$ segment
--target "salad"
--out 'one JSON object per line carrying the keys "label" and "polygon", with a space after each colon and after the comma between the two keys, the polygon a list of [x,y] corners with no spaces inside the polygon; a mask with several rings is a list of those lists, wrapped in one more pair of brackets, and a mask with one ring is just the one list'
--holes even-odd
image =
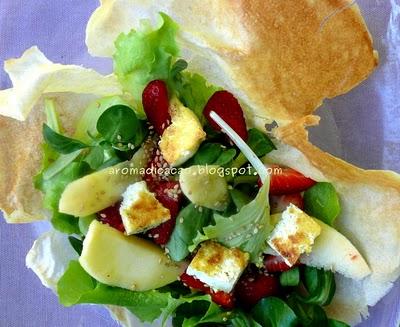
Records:
{"label": "salad", "polygon": [[162,26],[151,30],[146,26],[118,36],[114,58],[115,73],[133,102],[117,96],[103,98],[84,112],[72,137],[66,136],[59,121],[56,103],[49,97],[45,103],[47,121],[43,126],[43,160],[41,169],[35,177],[35,186],[44,193],[44,206],[52,212],[51,222],[54,228],[69,235],[69,242],[79,256],[79,260],[72,260],[56,285],[61,304],[68,306],[83,303],[107,304],[125,307],[142,321],[152,323],[159,318],[163,326],[171,316],[173,326],[223,325],[238,326],[348,326],[343,322],[328,317],[324,310],[335,294],[335,274],[321,264],[321,257],[328,248],[337,248],[355,269],[356,276],[361,279],[370,273],[369,267],[357,249],[333,227],[341,210],[339,197],[333,185],[308,178],[292,168],[276,164],[268,155],[277,149],[271,133],[247,126],[242,107],[235,95],[216,85],[211,84],[201,75],[190,72],[187,62],[179,57],[179,49],[175,40],[177,26],[168,15],[162,14]]}

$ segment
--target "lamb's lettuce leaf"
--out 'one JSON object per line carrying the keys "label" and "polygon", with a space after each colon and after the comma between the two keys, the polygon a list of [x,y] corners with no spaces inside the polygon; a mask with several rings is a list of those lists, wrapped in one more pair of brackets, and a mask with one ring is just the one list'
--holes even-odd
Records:
{"label": "lamb's lettuce leaf", "polygon": [[265,184],[260,190],[255,199],[249,203],[243,206],[239,212],[229,217],[224,217],[218,214],[214,214],[215,225],[211,225],[203,228],[203,233],[199,233],[193,243],[195,244],[189,249],[192,250],[197,245],[203,241],[210,239],[215,239],[222,244],[228,247],[236,247],[250,254],[251,262],[256,263],[260,262],[262,252],[266,249],[267,244],[267,240],[273,227],[270,221],[270,211],[268,199],[268,192],[269,186]]}

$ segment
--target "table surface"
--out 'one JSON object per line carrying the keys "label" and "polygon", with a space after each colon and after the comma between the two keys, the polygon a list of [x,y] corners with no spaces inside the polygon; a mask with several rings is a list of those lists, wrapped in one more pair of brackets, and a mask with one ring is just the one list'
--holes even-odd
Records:
{"label": "table surface", "polygon": [[[381,65],[371,78],[347,95],[326,102],[318,112],[323,118],[321,126],[312,130],[312,138],[315,143],[327,151],[363,168],[379,168],[390,169],[400,172],[400,102],[397,97],[400,92],[400,84],[397,79],[400,74],[400,43],[399,26],[394,34],[389,24],[400,25],[400,0],[364,0],[358,2],[363,11],[381,57]],[[55,295],[49,290],[43,287],[33,272],[25,268],[25,255],[38,235],[50,227],[47,222],[30,225],[7,225],[0,216],[0,326],[16,326],[20,327],[41,326],[116,326],[104,308],[96,306],[80,306],[65,308],[60,305]],[[0,62],[11,57],[19,57],[26,48],[37,44],[51,61],[69,64],[82,64],[96,69],[104,73],[110,70],[110,60],[89,57],[84,43],[86,23],[91,13],[99,4],[95,1],[68,0],[37,0],[33,1],[11,0],[0,0]],[[371,318],[359,326],[368,327],[397,327],[400,316],[399,281],[389,294],[370,310]],[[11,87],[10,82],[5,72],[0,71],[0,89]]]}

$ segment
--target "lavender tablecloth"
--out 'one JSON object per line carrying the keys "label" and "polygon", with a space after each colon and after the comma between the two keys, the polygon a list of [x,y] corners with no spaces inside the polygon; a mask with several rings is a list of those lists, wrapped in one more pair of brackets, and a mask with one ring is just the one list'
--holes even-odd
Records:
{"label": "lavender tablecloth", "polygon": [[[312,139],[317,145],[350,162],[365,168],[381,168],[390,169],[400,172],[400,79],[400,0],[358,0],[363,11],[381,57],[381,65],[371,78],[349,94],[326,102],[323,108],[317,112],[323,117],[321,126],[312,130]],[[44,288],[33,272],[25,268],[25,255],[38,235],[49,228],[47,223],[31,225],[6,225],[0,216],[0,326],[30,327],[35,326],[86,326],[91,327],[106,326],[116,326],[103,308],[91,306],[62,307],[50,290]],[[8,58],[20,56],[25,49],[35,44],[54,62],[80,64],[105,72],[111,68],[109,60],[91,58],[87,53],[84,41],[85,26],[90,14],[98,5],[97,1],[65,0],[0,0],[0,63]],[[399,283],[377,306],[371,309],[371,318],[361,326],[365,327],[399,327],[400,314]],[[10,81],[4,72],[0,70],[0,89],[10,87]]]}

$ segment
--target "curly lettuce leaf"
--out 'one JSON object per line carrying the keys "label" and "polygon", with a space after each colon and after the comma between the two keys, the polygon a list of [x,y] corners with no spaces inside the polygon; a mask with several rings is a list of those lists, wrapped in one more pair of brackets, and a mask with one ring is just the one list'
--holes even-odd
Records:
{"label": "curly lettuce leaf", "polygon": [[213,239],[228,247],[235,247],[249,253],[252,263],[259,263],[261,256],[267,245],[267,239],[273,229],[273,225],[270,220],[270,211],[268,199],[268,193],[269,187],[265,183],[254,200],[242,207],[239,212],[229,217],[224,217],[218,214],[214,214],[215,225],[211,225],[203,228],[203,233],[198,233],[197,237],[193,240],[194,245],[189,249],[193,250],[199,243],[206,240]]}
{"label": "curly lettuce leaf", "polygon": [[141,100],[142,93],[146,85],[151,81],[157,79],[168,80],[174,58],[178,55],[179,51],[175,38],[177,30],[177,26],[173,20],[165,14],[161,13],[161,23],[158,28],[152,29],[147,21],[143,21],[139,30],[133,30],[127,34],[121,34],[117,39],[115,43],[116,47],[116,51],[114,55],[114,71],[123,87],[124,91],[132,95],[136,109],[144,116]]}
{"label": "curly lettuce leaf", "polygon": [[[196,302],[196,306],[200,304],[205,309],[194,317],[183,316],[183,320],[191,318],[191,322],[199,322],[222,321],[223,317],[227,317],[227,313],[212,302],[209,295],[190,294],[188,295],[175,294],[171,287],[167,287],[157,290],[152,290],[141,292],[132,291],[116,287],[107,286],[93,279],[81,266],[78,261],[71,261],[67,269],[58,282],[57,287],[57,291],[59,298],[61,304],[68,307],[77,304],[85,303],[115,305],[125,307],[129,310],[144,322],[152,322],[161,316],[165,325],[167,318],[173,315],[183,305]],[[196,326],[192,324],[186,323],[187,326]]]}

